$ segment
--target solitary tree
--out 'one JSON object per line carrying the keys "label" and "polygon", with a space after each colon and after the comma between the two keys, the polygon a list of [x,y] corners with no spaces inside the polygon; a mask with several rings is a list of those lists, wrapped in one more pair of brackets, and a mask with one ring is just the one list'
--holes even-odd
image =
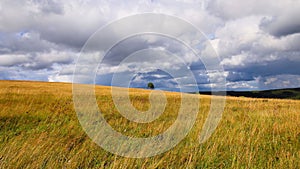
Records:
{"label": "solitary tree", "polygon": [[154,89],[155,88],[153,83],[151,82],[148,83],[148,88],[150,89]]}

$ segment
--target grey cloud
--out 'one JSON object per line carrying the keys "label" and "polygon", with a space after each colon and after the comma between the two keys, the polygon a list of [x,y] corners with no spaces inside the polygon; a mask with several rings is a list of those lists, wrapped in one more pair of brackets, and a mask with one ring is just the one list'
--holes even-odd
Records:
{"label": "grey cloud", "polygon": [[48,52],[52,49],[57,49],[62,48],[53,43],[51,43],[45,40],[41,39],[40,34],[36,32],[32,32],[22,31],[24,32],[12,33],[3,34],[0,40],[0,49],[4,49],[0,52],[0,54],[19,53],[24,53],[43,52]]}
{"label": "grey cloud", "polygon": [[292,61],[285,59],[280,59],[282,60],[277,60],[272,62],[266,63],[257,64],[247,65],[249,66],[242,68],[237,68],[232,70],[236,70],[250,74],[251,74],[254,76],[260,76],[264,77],[277,75],[280,74],[300,75],[300,69],[299,64],[300,66],[300,61]]}
{"label": "grey cloud", "polygon": [[84,43],[93,32],[105,23],[105,15],[96,7],[91,4],[87,5],[82,5],[78,2],[71,3],[62,1],[58,2],[52,0],[30,1],[23,1],[19,0],[13,1],[5,0],[0,2],[3,10],[0,10],[0,31],[17,33],[26,30],[34,31],[39,33],[41,38],[48,41],[59,44],[80,49]]}
{"label": "grey cloud", "polygon": [[0,55],[0,66],[7,67],[17,67],[29,70],[37,70],[44,69],[51,70],[55,64],[71,64],[76,56],[77,55],[71,52],[66,52],[50,51],[52,52],[44,53],[38,53],[18,54],[10,54]]}
{"label": "grey cloud", "polygon": [[[278,38],[268,34],[270,33],[265,30],[261,30],[261,21],[265,18],[260,16],[251,16],[229,21],[222,27],[217,30],[215,42],[219,54],[222,59],[221,63],[229,73],[227,79],[229,82],[229,87],[237,89],[237,86],[241,86],[241,88],[247,88],[247,85],[251,90],[253,81],[259,77],[264,79],[270,76],[276,76],[281,74],[285,74],[289,77],[295,76],[300,74],[299,64],[300,66],[299,57],[300,49],[298,44],[300,39],[299,34],[292,34]],[[277,81],[279,86],[284,86],[281,81]],[[289,25],[285,23],[284,25]],[[232,73],[237,72],[239,73]]]}
{"label": "grey cloud", "polygon": [[260,88],[265,89],[270,89],[287,88],[294,88],[299,87],[300,81],[300,75],[295,75],[283,74],[279,74],[281,75],[269,76],[265,77],[261,77],[259,78],[259,82]]}
{"label": "grey cloud", "polygon": [[277,37],[284,36],[300,32],[300,21],[294,18],[300,15],[300,2],[292,0],[279,0],[275,3],[271,0],[266,0],[262,1],[258,0],[250,0],[241,2],[238,0],[222,1],[224,0],[213,0],[208,2],[208,9],[212,15],[215,15],[226,20],[234,20],[246,17],[253,16],[265,16],[260,25],[261,29]]}
{"label": "grey cloud", "polygon": [[300,15],[300,7],[294,11],[282,14],[284,15],[277,16],[270,18],[266,18],[263,20],[262,21],[260,26],[262,30],[263,30],[277,37],[285,36],[293,34],[300,33],[300,23],[299,19],[296,19],[294,18]]}
{"label": "grey cloud", "polygon": [[227,81],[233,82],[244,81],[250,81],[255,80],[254,77],[250,74],[252,73],[246,72],[248,73],[244,72],[239,72],[229,71],[227,78],[226,76]]}
{"label": "grey cloud", "polygon": [[37,3],[41,9],[44,13],[49,13],[60,14],[60,15],[64,13],[64,8],[61,2],[62,1],[54,0],[34,0],[33,2]]}
{"label": "grey cloud", "polygon": [[134,76],[130,85],[132,86],[130,87],[141,87],[146,88],[149,81],[154,83],[156,88],[160,89],[175,90],[178,86],[178,85],[171,75],[161,70],[157,70],[155,71],[144,73],[139,73]]}
{"label": "grey cloud", "polygon": [[53,64],[69,64],[73,62],[76,55],[73,52],[55,44],[56,43],[51,43],[45,40],[41,39],[39,33],[31,31],[30,32],[24,31],[23,32],[2,34],[0,40],[0,58],[1,62],[0,65],[4,66],[9,67],[19,66],[20,68],[37,70],[38,69],[52,69]]}
{"label": "grey cloud", "polygon": [[53,71],[49,70],[41,69],[43,70],[36,70],[22,69],[22,68],[17,66],[9,67],[1,67],[0,65],[0,71],[1,71],[0,75],[1,79],[14,80],[31,80],[44,81],[48,81],[48,76],[49,76],[54,73]]}
{"label": "grey cloud", "polygon": [[277,0],[276,3],[272,0],[249,0],[241,2],[240,0],[226,0],[228,1],[220,0],[209,0],[208,3],[207,7],[211,14],[222,18],[226,20],[235,20],[235,19],[247,17],[252,16],[278,16],[285,12],[289,11],[293,8],[299,8],[300,2],[295,0]]}
{"label": "grey cloud", "polygon": [[[119,43],[113,47],[105,57],[103,60],[104,65],[105,64],[114,65],[118,65],[121,61],[135,52],[146,49],[168,51],[173,54],[183,58],[183,59],[189,55],[186,54],[191,53],[185,46],[184,47],[181,43],[163,36],[152,34],[153,35],[149,34],[147,35],[135,36],[127,39]],[[137,62],[152,62],[157,60],[166,61],[163,57],[151,55],[149,56],[142,56],[136,60],[134,61]]]}
{"label": "grey cloud", "polygon": [[22,64],[26,62],[30,61],[29,57],[25,55],[0,55],[0,66],[7,67],[14,66],[18,66],[16,65]]}

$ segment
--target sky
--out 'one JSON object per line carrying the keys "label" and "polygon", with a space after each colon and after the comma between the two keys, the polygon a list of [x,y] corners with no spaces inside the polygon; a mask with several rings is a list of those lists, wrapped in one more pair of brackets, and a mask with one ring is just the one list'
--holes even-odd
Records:
{"label": "sky", "polygon": [[[226,90],[263,90],[267,89],[300,87],[300,18],[300,0],[249,0],[245,1],[235,0],[138,0],[134,1],[116,0],[72,0],[68,1],[54,0],[0,0],[0,79],[7,80],[33,80],[55,82],[72,82],[77,58],[81,56],[82,49],[90,37],[102,27],[119,19],[133,15],[144,13],[152,13],[169,15],[178,17],[194,25],[208,38],[207,40],[219,57],[219,65],[225,71],[221,73],[226,79]],[[96,84],[136,87],[146,87],[148,82],[153,82],[158,89],[169,90],[177,90],[183,86],[187,88],[196,84],[199,90],[209,90],[213,83],[211,78],[218,76],[212,72],[207,71],[201,59],[193,55],[191,51],[176,40],[155,34],[148,34],[128,38],[113,47],[108,53],[104,54],[100,49],[96,53],[105,56],[98,68],[95,80]],[[184,70],[181,62],[174,55],[181,57],[185,62],[192,75]],[[210,57],[206,50],[207,43],[202,43],[204,57]],[[190,76],[195,77],[196,83],[191,81]],[[131,30],[140,25],[130,25]],[[173,76],[169,71],[173,71],[178,77]]]}

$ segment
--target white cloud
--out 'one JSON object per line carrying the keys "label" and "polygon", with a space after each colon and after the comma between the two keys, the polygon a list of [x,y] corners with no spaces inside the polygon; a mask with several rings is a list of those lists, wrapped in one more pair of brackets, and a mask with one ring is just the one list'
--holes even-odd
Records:
{"label": "white cloud", "polygon": [[237,55],[231,56],[231,58],[225,58],[221,63],[221,65],[232,66],[245,66],[245,60],[247,60],[247,56],[244,54],[241,54]]}

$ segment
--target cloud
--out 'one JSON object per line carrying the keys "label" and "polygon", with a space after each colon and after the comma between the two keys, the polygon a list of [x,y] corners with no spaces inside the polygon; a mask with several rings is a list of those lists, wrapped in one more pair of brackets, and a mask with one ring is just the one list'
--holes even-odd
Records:
{"label": "cloud", "polygon": [[295,16],[299,16],[300,14],[300,13],[299,9],[292,8],[291,11],[289,11],[281,15],[272,17],[267,17],[263,19],[260,25],[262,30],[263,30],[277,37],[287,36],[290,35],[300,33],[300,21],[296,19],[294,19]]}
{"label": "cloud", "polygon": [[48,76],[50,76],[55,73],[54,72],[53,70],[44,70],[46,69],[35,70],[23,69],[19,67],[15,66],[16,67],[4,67],[0,66],[0,70],[1,72],[0,77],[1,79],[12,80],[33,80],[44,81],[48,81]]}
{"label": "cloud", "polygon": [[62,50],[61,49],[63,48],[58,45],[45,40],[41,39],[40,35],[38,32],[30,31],[21,31],[23,32],[9,33],[2,33],[1,37],[0,46],[1,49],[0,54],[22,53],[24,54],[38,52],[48,52],[52,49]]}
{"label": "cloud", "polygon": [[167,73],[163,71],[158,69],[150,72],[140,73],[136,74],[132,79],[130,86],[131,87],[147,87],[147,84],[150,82],[154,83],[156,89],[171,89],[176,90],[178,87],[176,80],[174,80],[172,76]]}
{"label": "cloud", "polygon": [[[153,2],[146,0],[141,0],[137,2],[129,1],[110,1],[106,0],[98,1],[84,1],[76,0],[71,2],[67,1],[41,0],[43,1],[25,1],[19,0],[13,1],[5,0],[0,2],[1,9],[0,16],[0,31],[9,32],[20,32],[26,30],[33,30],[40,33],[40,37],[45,40],[58,44],[66,45],[80,49],[91,34],[106,24],[120,18],[134,14],[147,12],[164,13],[173,15],[177,15],[184,18],[193,23],[206,32],[211,31],[220,20],[216,17],[210,15],[204,10],[198,10],[201,6],[201,1],[181,2],[161,1]],[[182,8],[182,6],[186,6],[186,8]],[[182,13],[179,15],[179,10]]]}
{"label": "cloud", "polygon": [[[211,58],[215,56],[216,51],[220,57],[220,64],[224,67],[227,80],[227,87],[233,90],[297,86],[297,81],[292,80],[300,75],[299,65],[300,61],[300,22],[296,19],[300,14],[300,2],[293,0],[279,0],[275,2],[268,0],[261,1],[257,0],[242,1],[236,0],[178,0],[174,1],[164,0],[148,0],[130,1],[104,0],[98,1],[90,0],[82,1],[34,0],[30,1],[16,0],[1,0],[0,5],[0,79],[27,79],[51,81],[71,81],[74,68],[75,59],[80,53],[81,48],[92,34],[98,29],[114,20],[134,14],[150,12],[174,15],[184,19],[196,26],[210,39],[210,43],[199,40],[194,47],[201,49],[201,57],[206,59],[206,64],[216,65]],[[141,73],[134,78],[145,81],[153,78],[163,88],[172,87],[177,90],[174,80],[178,80],[184,86],[194,86],[184,70],[188,69],[192,71],[199,88],[205,90],[211,88],[209,77],[216,81],[221,77],[218,73],[206,72],[204,63],[188,49],[178,42],[166,37],[151,35],[143,35],[129,38],[119,43],[107,54],[98,70],[98,83],[109,84],[114,73],[120,74],[126,77],[126,73]],[[88,58],[95,57],[91,61],[95,63],[105,52],[97,48],[96,54],[92,52]],[[130,59],[135,52],[148,49],[161,52],[159,54],[151,52],[141,53],[145,57],[137,57]],[[111,41],[119,38],[122,32],[106,32]],[[169,78],[162,73],[154,73],[158,69],[175,74],[179,77]],[[183,38],[188,39],[196,36],[191,32],[185,29]],[[138,29],[147,19],[135,25],[130,25],[129,29]],[[92,70],[81,70],[82,80],[88,80],[84,75]],[[174,57],[168,57],[168,52],[184,60],[184,63]],[[180,25],[170,27],[170,31],[180,30]],[[95,42],[96,46],[109,44],[107,42]],[[82,61],[87,64],[87,59]]]}
{"label": "cloud", "polygon": [[30,61],[28,56],[24,55],[1,55],[0,60],[0,66],[4,66],[7,67],[17,65]]}
{"label": "cloud", "polygon": [[294,88],[299,87],[300,81],[300,75],[296,75],[282,74],[283,75],[279,75],[264,77],[259,79],[260,88],[267,89],[287,88]]}
{"label": "cloud", "polygon": [[37,2],[37,5],[43,13],[50,13],[57,14],[59,15],[64,13],[64,8],[61,1],[55,0],[42,0],[38,1],[34,1]]}
{"label": "cloud", "polygon": [[[217,30],[215,34],[215,38],[212,41],[222,59],[221,63],[229,73],[226,79],[230,82],[229,87],[232,88],[240,85],[242,89],[245,87],[247,82],[251,86],[260,86],[258,85],[253,85],[253,79],[259,78],[264,79],[270,76],[278,76],[283,74],[290,75],[286,77],[292,77],[300,74],[299,65],[300,64],[299,60],[300,48],[295,44],[299,44],[300,37],[297,33],[286,36],[278,37],[274,36],[266,30],[262,30],[261,25],[265,18],[262,16],[256,16],[243,17],[238,19],[227,21],[225,25]],[[276,81],[278,86],[286,87],[283,81]],[[274,87],[274,85],[269,84],[269,87]],[[268,87],[266,83],[264,87]]]}
{"label": "cloud", "polygon": [[224,19],[225,20],[234,20],[240,18],[251,16],[277,16],[289,11],[292,8],[299,8],[299,1],[291,0],[277,0],[275,4],[274,1],[270,0],[266,0],[262,1],[258,0],[250,0],[243,2],[242,2],[238,0],[230,0],[226,1],[220,0],[209,0],[208,3],[207,7],[211,14],[219,17]]}
{"label": "cloud", "polygon": [[249,73],[241,72],[237,72],[229,71],[227,75],[227,81],[232,82],[247,81],[251,81],[255,80],[253,76]]}
{"label": "cloud", "polygon": [[60,65],[71,64],[74,60],[76,54],[69,52],[49,51],[51,52],[45,53],[39,53],[19,54],[4,54],[0,55],[0,66],[5,67],[16,67],[24,69],[37,70],[43,69],[48,70],[52,70],[54,65]]}

